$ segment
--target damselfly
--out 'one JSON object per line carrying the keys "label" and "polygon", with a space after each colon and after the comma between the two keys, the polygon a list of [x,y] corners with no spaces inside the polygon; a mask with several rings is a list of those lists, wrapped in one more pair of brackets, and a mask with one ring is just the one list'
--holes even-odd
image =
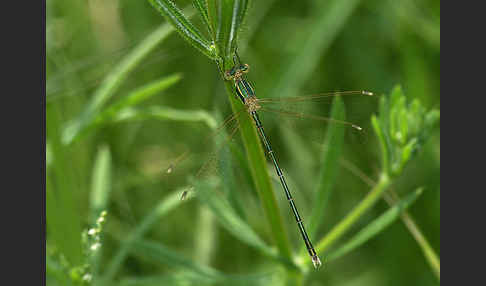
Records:
{"label": "damselfly", "polygon": [[[315,268],[321,267],[321,262],[306,231],[302,218],[299,213],[288,185],[282,170],[278,162],[276,155],[264,130],[263,125],[258,113],[261,110],[266,110],[272,112],[281,112],[270,108],[265,108],[260,104],[273,101],[270,99],[258,99],[255,94],[254,90],[251,85],[245,77],[249,70],[249,65],[241,63],[238,55],[236,54],[234,60],[234,68],[223,73],[226,80],[232,80],[234,84],[235,90],[238,98],[245,107],[246,112],[250,115],[258,131],[261,141],[263,144],[266,152],[272,162],[281,185],[288,201],[303,240],[309,255]],[[363,129],[355,124],[345,121],[325,117],[287,111],[286,114],[302,117],[306,117],[347,125],[357,130]],[[373,93],[366,91],[351,91],[345,92],[322,94],[304,98],[306,99],[330,97],[338,95],[350,95],[354,94],[371,96]],[[236,119],[237,115],[234,115],[226,120],[223,126]],[[296,101],[305,100],[302,97],[290,98],[290,100]],[[187,152],[177,159],[178,162],[186,157]],[[173,164],[167,170],[168,174],[173,171]],[[182,196],[183,200],[187,195],[188,191],[185,191]],[[236,132],[236,128],[230,133],[230,137]]]}

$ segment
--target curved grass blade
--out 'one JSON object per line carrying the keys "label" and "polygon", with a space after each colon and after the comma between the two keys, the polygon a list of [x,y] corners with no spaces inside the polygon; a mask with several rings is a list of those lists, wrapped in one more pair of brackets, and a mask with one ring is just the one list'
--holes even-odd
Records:
{"label": "curved grass blade", "polygon": [[158,10],[174,28],[178,31],[180,35],[205,55],[212,59],[215,59],[215,54],[210,42],[202,36],[200,32],[197,29],[188,19],[176,5],[170,0],[148,0],[152,6]]}
{"label": "curved grass blade", "polygon": [[[328,128],[324,145],[321,155],[322,161],[320,175],[318,182],[317,192],[316,192],[309,225],[309,232],[311,239],[314,238],[318,228],[322,225],[324,217],[324,213],[336,179],[338,170],[338,162],[341,152],[344,139],[344,125],[338,124],[331,124]],[[344,103],[340,97],[336,97],[333,104],[330,119],[335,120],[342,121],[346,120],[346,115]]]}
{"label": "curved grass blade", "polygon": [[134,70],[136,66],[140,64],[142,60],[162,41],[168,37],[174,30],[171,25],[165,24],[158,28],[143,40],[140,44],[135,47],[133,51],[129,54],[105,77],[101,86],[96,91],[93,97],[85,110],[76,118],[68,123],[65,127],[62,133],[62,141],[65,145],[69,145],[78,139],[80,134],[93,120],[100,110],[103,104],[107,102],[114,94],[128,76],[130,72]]}
{"label": "curved grass blade", "polygon": [[133,232],[127,238],[122,241],[122,245],[109,263],[103,277],[103,281],[111,281],[114,277],[123,263],[128,254],[136,241],[140,240],[147,231],[158,221],[164,216],[177,207],[183,202],[180,199],[180,190],[178,190],[168,196],[159,202],[157,206],[147,215]]}
{"label": "curved grass blade", "polygon": [[237,215],[231,205],[219,194],[215,191],[218,187],[217,181],[208,179],[209,180],[199,181],[194,184],[197,194],[197,198],[204,203],[207,204],[214,214],[216,218],[226,230],[232,234],[241,241],[255,248],[264,254],[274,259],[284,263],[288,266],[296,267],[291,261],[285,260],[277,256],[274,250],[269,246],[254,232],[252,228]]}
{"label": "curved grass blade", "polygon": [[113,122],[113,119],[127,113],[131,106],[138,104],[167,89],[179,81],[181,78],[181,74],[176,74],[163,78],[162,79],[148,84],[130,93],[105,109],[100,111],[90,122],[86,122],[83,129],[76,137],[77,140],[81,139],[97,129],[104,124]]}
{"label": "curved grass blade", "polygon": [[180,81],[182,77],[180,74],[174,74],[158,80],[145,85],[141,87],[130,93],[102,111],[95,119],[95,123],[100,124],[109,119],[115,117],[118,112],[123,109],[129,107],[134,106],[154,96],[170,87]]}
{"label": "curved grass blade", "polygon": [[151,259],[160,263],[167,264],[168,266],[182,270],[180,273],[187,279],[196,280],[198,285],[202,283],[217,283],[224,282],[234,284],[239,282],[242,283],[249,283],[245,285],[252,285],[262,279],[267,278],[270,273],[253,274],[245,275],[238,275],[226,274],[213,268],[195,263],[191,260],[180,255],[181,254],[172,250],[162,244],[144,240],[135,242],[134,254],[138,254]]}
{"label": "curved grass blade", "polygon": [[204,122],[209,128],[213,129],[216,127],[217,123],[211,114],[203,110],[182,110],[174,109],[169,107],[155,106],[151,106],[153,107],[134,109],[136,108],[126,108],[122,110],[113,118],[113,122],[123,122],[141,120],[151,119],[166,120],[178,121],[195,122]]}
{"label": "curved grass blade", "polygon": [[224,275],[220,272],[210,267],[198,264],[189,259],[184,257],[178,252],[172,250],[160,243],[157,243],[145,240],[139,240],[135,241],[131,250],[132,253],[138,255],[148,258],[158,263],[166,264],[167,265],[174,269],[184,270],[186,275],[191,275],[196,278],[200,279],[201,283],[214,283],[224,278]]}
{"label": "curved grass blade", "polygon": [[404,211],[416,201],[419,196],[423,193],[423,189],[419,188],[397,203],[383,214],[363,228],[363,229],[341,247],[329,254],[328,259],[330,261],[338,258],[346,254],[362,245],[371,239],[379,234],[398,219],[402,213]]}

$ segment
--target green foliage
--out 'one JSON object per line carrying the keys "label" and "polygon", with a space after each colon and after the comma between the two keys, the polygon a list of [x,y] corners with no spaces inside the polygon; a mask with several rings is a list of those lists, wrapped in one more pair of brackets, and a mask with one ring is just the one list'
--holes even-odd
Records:
{"label": "green foliage", "polygon": [[372,117],[373,126],[380,143],[382,154],[382,166],[386,174],[396,176],[402,172],[405,166],[429,137],[433,129],[438,122],[440,117],[440,112],[435,109],[428,111],[424,108],[418,99],[407,105],[405,97],[400,87],[396,86],[392,92],[389,99],[382,97],[380,101],[380,115]]}
{"label": "green foliage", "polygon": [[169,25],[163,25],[151,34],[132,51],[130,55],[126,56],[124,60],[119,63],[105,79],[100,87],[98,88],[90,102],[86,107],[81,115],[80,115],[74,120],[68,123],[63,132],[62,137],[63,143],[68,145],[79,138],[80,134],[90,126],[102,107],[116,92],[122,83],[139,63],[161,42],[173,31],[172,27]]}
{"label": "green foliage", "polygon": [[[317,230],[320,225],[322,225],[325,219],[324,213],[332,191],[337,178],[338,168],[334,167],[338,165],[344,139],[344,134],[345,126],[338,124],[334,124],[328,128],[321,156],[322,156],[321,170],[317,190],[315,194],[314,202],[310,219],[309,229],[310,237],[314,238]],[[331,118],[338,120],[345,121],[346,119],[344,103],[340,97],[336,97],[333,104],[331,114]]]}
{"label": "green foliage", "polygon": [[418,189],[396,204],[383,214],[365,227],[351,239],[346,243],[338,249],[329,254],[329,260],[333,260],[338,258],[344,255],[360,246],[373,237],[377,235],[384,230],[399,218],[400,214],[410,206],[422,193],[422,189]]}
{"label": "green foliage", "polygon": [[198,30],[188,19],[176,5],[170,0],[149,0],[153,7],[157,9],[166,19],[179,33],[182,36],[195,47],[204,54],[210,58],[214,58],[215,54],[210,42],[202,36]]}
{"label": "green foliage", "polygon": [[[429,0],[419,5],[377,1],[288,1],[195,0],[103,1],[96,4],[54,0],[48,2],[46,57],[47,61],[46,215],[47,219],[46,266],[47,285],[344,285],[350,284],[377,285],[393,281],[397,285],[429,285],[435,283],[433,273],[440,279],[440,260],[435,251],[440,247],[440,213],[439,209],[440,141],[437,130],[439,111],[428,107],[440,105],[440,7]],[[316,104],[314,111],[337,120],[372,119],[371,127],[362,122],[365,141],[353,141],[339,124],[314,125],[298,130],[303,144],[291,145],[297,149],[283,150],[287,137],[279,136],[285,124],[264,119],[265,127],[320,257],[327,265],[317,272],[313,270],[284,196],[274,191],[271,165],[267,161],[251,118],[243,111],[238,119],[239,131],[227,150],[220,146],[231,140],[202,141],[210,130],[228,134],[230,128],[217,128],[220,122],[211,107],[222,114],[236,113],[244,108],[235,97],[233,82],[225,80],[221,73],[232,66],[236,48],[252,68],[248,76],[260,97],[283,97],[321,91],[357,89],[386,90],[400,81],[408,97],[397,87],[388,95],[380,96],[376,116],[374,100],[359,106],[346,98],[336,98],[329,113]],[[198,168],[206,162],[208,149],[221,154],[218,164],[220,178],[199,176]],[[338,164],[344,158],[354,163],[361,172],[378,182],[367,187],[357,182],[356,175],[341,171]],[[403,199],[393,199],[389,209],[378,203],[392,185]],[[180,162],[171,175],[165,173],[166,167],[186,149],[191,149],[191,156]],[[197,200],[180,201],[181,192],[193,187]],[[395,223],[401,217],[415,241]],[[406,209],[420,219],[421,232]],[[176,30],[189,45],[170,35]],[[326,134],[322,141],[314,142],[315,134]],[[181,9],[175,5],[192,3],[192,7]],[[362,278],[362,271],[373,273],[371,278]],[[420,197],[419,185],[428,191]],[[375,256],[378,250],[388,263]],[[160,13],[168,23],[160,25]],[[303,163],[300,154],[310,154]],[[314,191],[303,186],[317,186]],[[201,18],[192,19],[196,11]]]}

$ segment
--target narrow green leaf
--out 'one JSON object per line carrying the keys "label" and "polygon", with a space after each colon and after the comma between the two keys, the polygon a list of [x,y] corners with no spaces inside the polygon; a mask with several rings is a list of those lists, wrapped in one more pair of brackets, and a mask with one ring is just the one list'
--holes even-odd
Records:
{"label": "narrow green leaf", "polygon": [[[202,282],[199,276],[183,271],[179,271],[179,272],[162,275],[152,276],[147,276],[128,278],[123,278],[118,285],[125,286],[148,286],[171,285],[201,285]],[[222,278],[216,281],[222,283],[226,282],[226,284],[217,284],[220,285],[269,285],[271,273],[257,273],[255,274],[245,274],[239,275],[221,274]],[[206,285],[213,285],[213,283],[207,283]]]}
{"label": "narrow green leaf", "polygon": [[198,264],[189,259],[184,257],[179,253],[166,247],[162,244],[149,241],[137,241],[133,250],[134,253],[151,259],[159,263],[162,263],[167,265],[174,269],[182,270],[180,272],[173,274],[172,278],[178,277],[179,281],[184,280],[194,282],[198,285],[206,283],[211,283],[225,282],[232,285],[236,283],[241,283],[244,285],[253,285],[269,277],[270,273],[235,275],[226,274],[210,267]]}
{"label": "narrow green leaf", "polygon": [[81,264],[83,260],[81,241],[81,218],[75,203],[76,197],[76,188],[77,184],[74,180],[72,167],[69,163],[69,149],[62,144],[59,139],[60,131],[57,122],[62,122],[59,111],[56,106],[48,106],[46,109],[46,134],[49,141],[52,162],[48,173],[45,174],[46,178],[46,213],[47,235],[54,240],[59,250],[73,267]]}
{"label": "narrow green leaf", "polygon": [[[201,282],[199,276],[195,276],[182,271],[177,273],[172,273],[164,275],[150,276],[139,276],[127,278],[123,278],[117,285],[124,286],[148,286],[171,285],[180,285],[182,286],[200,284]],[[201,285],[211,285],[207,282]]]}
{"label": "narrow green leaf", "polygon": [[133,242],[140,240],[147,231],[159,220],[182,203],[180,199],[181,190],[178,190],[168,196],[159,202],[155,208],[145,217],[135,230],[131,233],[129,237],[123,240],[122,244],[117,253],[113,257],[106,269],[103,279],[105,281],[111,281],[121,266],[133,246]]}
{"label": "narrow green leaf", "polygon": [[320,62],[318,59],[326,52],[360,3],[360,0],[335,0],[333,1],[318,1],[320,6],[325,5],[327,6],[313,10],[317,12],[314,16],[308,27],[302,29],[306,30],[306,38],[298,42],[299,47],[298,49],[299,53],[295,56],[287,63],[282,64],[282,72],[276,76],[275,84],[268,97],[287,97],[297,93],[299,89],[312,75],[312,73]]}
{"label": "narrow green leaf", "polygon": [[248,0],[208,0],[208,10],[209,20],[213,33],[213,38],[220,57],[224,59],[226,63],[223,68],[227,69],[232,63],[232,55],[236,49],[238,32],[245,17],[248,5]]}
{"label": "narrow green leaf", "polygon": [[[242,112],[242,115],[239,117],[240,129],[248,160],[252,177],[257,189],[265,214],[272,237],[281,255],[286,259],[291,260],[292,258],[288,237],[283,226],[283,222],[269,175],[267,168],[266,159],[261,145],[260,140],[252,120],[247,112]],[[232,109],[234,113],[240,112],[244,106],[239,102],[234,93],[232,83],[226,80],[225,85],[231,103]]]}
{"label": "narrow green leaf", "polygon": [[197,264],[190,259],[184,257],[179,253],[172,250],[161,244],[145,240],[138,240],[133,243],[132,253],[148,258],[156,262],[168,265],[173,269],[184,270],[186,275],[191,275],[196,278],[199,278],[202,283],[206,283],[217,282],[225,277],[218,271],[207,266]]}
{"label": "narrow green leaf", "polygon": [[145,85],[143,87],[139,88],[125,96],[104,110],[96,117],[95,122],[97,124],[101,124],[111,118],[115,117],[117,113],[121,110],[125,108],[134,106],[153,97],[154,96],[167,89],[178,82],[182,78],[180,74],[175,74],[163,78]]}
{"label": "narrow green leaf", "polygon": [[208,11],[206,0],[193,0],[193,5],[199,10],[201,17],[206,25],[209,32],[212,34],[210,22],[209,24]]}
{"label": "narrow green leaf", "polygon": [[107,145],[103,145],[99,150],[96,157],[93,170],[91,185],[91,190],[90,205],[93,225],[94,224],[101,211],[106,210],[108,202],[109,195],[111,188],[111,155],[109,147]]}
{"label": "narrow green leaf", "polygon": [[387,147],[385,135],[383,134],[380,121],[375,115],[372,115],[371,119],[372,125],[374,130],[377,135],[380,145],[382,160],[382,167],[384,172],[387,173],[389,172],[389,155],[388,157],[389,152]]}
{"label": "narrow green leaf", "polygon": [[121,122],[143,120],[149,119],[166,120],[178,121],[191,122],[204,122],[209,128],[213,129],[217,127],[217,123],[213,116],[207,112],[203,110],[182,110],[174,109],[169,107],[155,106],[151,106],[153,107],[134,109],[136,108],[127,108],[120,110],[112,120],[115,122]]}
{"label": "narrow green leaf", "polygon": [[90,125],[99,112],[101,108],[115,93],[128,76],[141,62],[159,44],[171,34],[174,30],[171,25],[166,24],[161,26],[149,35],[139,44],[106,76],[101,85],[96,91],[90,102],[84,111],[76,118],[68,123],[64,128],[62,135],[62,142],[67,145],[72,143],[80,138],[80,134],[85,131],[86,127]]}
{"label": "narrow green leaf", "polygon": [[273,258],[276,258],[276,254],[253,230],[253,229],[236,214],[230,204],[224,198],[221,194],[215,190],[219,187],[215,180],[198,181],[194,184],[198,199],[208,205],[214,214],[216,218],[225,229],[238,239],[247,244],[259,250],[264,254]]}
{"label": "narrow green leaf", "polygon": [[176,5],[170,0],[148,0],[154,8],[155,8],[165,17],[168,22],[172,24],[179,34],[196,48],[211,59],[215,59],[215,54],[210,42],[202,36],[202,35],[192,23],[188,19]]}
{"label": "narrow green leaf", "polygon": [[123,114],[127,112],[130,108],[130,107],[138,104],[154,96],[167,89],[179,81],[182,77],[178,74],[174,74],[157,81],[148,84],[131,92],[110,106],[103,110],[101,110],[89,121],[85,121],[82,131],[78,133],[76,140],[79,140],[93,132],[105,124],[112,122],[120,113]]}
{"label": "narrow green leaf", "polygon": [[422,189],[418,189],[410,194],[406,197],[397,203],[383,214],[370,223],[365,227],[346,243],[342,246],[336,250],[329,254],[328,259],[330,261],[338,258],[346,254],[362,245],[385,230],[389,226],[397,220],[400,216],[400,214],[413,204],[422,193]]}
{"label": "narrow green leaf", "polygon": [[[350,212],[335,226],[329,232],[324,238],[319,241],[316,247],[316,251],[322,254],[326,250],[336,241],[342,237],[365,213],[367,211],[372,207],[381,196],[386,189],[390,186],[391,182],[390,178],[386,174],[382,174],[378,183],[357,206]],[[309,260],[306,260],[306,264],[310,262]]]}
{"label": "narrow green leaf", "polygon": [[[111,155],[109,147],[106,145],[102,145],[99,149],[95,161],[92,175],[90,201],[91,223],[94,226],[102,211],[107,210],[108,201],[111,188]],[[92,275],[97,278],[100,266],[101,253],[99,250],[91,257],[90,262],[92,269]]]}
{"label": "narrow green leaf", "polygon": [[[424,254],[424,256],[427,261],[439,280],[440,280],[440,260],[439,258],[418,226],[415,222],[411,215],[405,210],[404,210],[401,215],[402,220],[408,230],[414,238]],[[347,162],[348,163],[343,163],[345,167],[359,178],[369,186],[372,187],[375,185],[375,182],[355,166]],[[398,199],[393,198],[399,196],[390,188],[389,194],[385,193],[384,196],[385,201],[392,207],[395,205]]]}
{"label": "narrow green leaf", "polygon": [[[324,212],[335,182],[337,175],[340,156],[344,139],[344,133],[345,129],[344,125],[338,124],[330,124],[328,128],[322,154],[322,160],[320,176],[310,219],[309,229],[310,237],[314,238],[319,226],[322,225],[324,218]],[[345,121],[345,107],[341,97],[335,97],[333,104],[330,118],[338,120]]]}

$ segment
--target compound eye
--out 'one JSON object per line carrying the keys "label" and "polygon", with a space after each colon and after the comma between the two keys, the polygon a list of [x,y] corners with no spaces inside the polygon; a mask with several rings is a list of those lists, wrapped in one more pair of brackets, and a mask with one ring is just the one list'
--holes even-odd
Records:
{"label": "compound eye", "polygon": [[240,69],[242,72],[247,73],[249,70],[249,65],[247,64],[245,64],[241,66]]}

